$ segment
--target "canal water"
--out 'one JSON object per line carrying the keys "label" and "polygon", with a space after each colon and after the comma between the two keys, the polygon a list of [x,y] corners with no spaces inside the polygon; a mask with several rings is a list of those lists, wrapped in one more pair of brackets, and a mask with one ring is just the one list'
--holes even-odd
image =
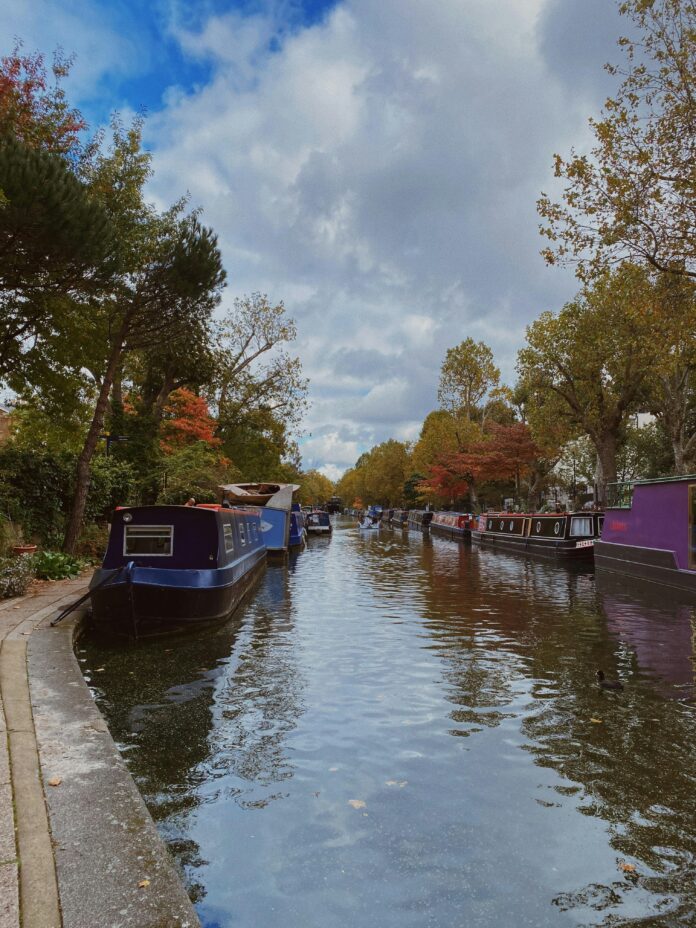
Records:
{"label": "canal water", "polygon": [[[179,863],[203,925],[209,928],[495,928],[502,926],[696,926],[696,705],[694,697],[695,609],[599,580],[585,572],[398,530],[361,535],[350,521],[339,519],[332,537],[315,539],[287,565],[270,565],[253,594],[226,626],[189,636],[124,647],[85,641],[77,652],[96,699],[170,850]],[[597,668],[626,683],[622,693],[602,692],[594,681]]]}

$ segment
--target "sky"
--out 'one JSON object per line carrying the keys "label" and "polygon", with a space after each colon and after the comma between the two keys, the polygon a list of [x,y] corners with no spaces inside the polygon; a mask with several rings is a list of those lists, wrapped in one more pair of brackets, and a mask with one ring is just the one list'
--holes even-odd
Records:
{"label": "sky", "polygon": [[364,451],[384,439],[415,440],[426,413],[436,407],[439,372],[446,350],[469,336],[490,345],[505,382],[514,383],[516,354],[524,342],[525,327],[544,310],[557,310],[579,289],[571,271],[544,265],[536,203],[541,192],[557,192],[552,154],[590,149],[588,122],[616,86],[602,64],[621,60],[615,41],[627,28],[610,0],[201,0],[15,0],[0,8],[0,51],[8,52],[18,36],[27,51],[61,49],[76,56],[66,92],[94,127],[105,123],[114,109],[126,115],[146,110],[145,145],[153,154],[154,176],[148,193],[162,208],[186,193],[218,234],[229,281],[223,303],[257,290],[284,304],[298,326],[297,350],[310,383],[310,407],[300,444],[305,468],[316,467],[334,480]]}

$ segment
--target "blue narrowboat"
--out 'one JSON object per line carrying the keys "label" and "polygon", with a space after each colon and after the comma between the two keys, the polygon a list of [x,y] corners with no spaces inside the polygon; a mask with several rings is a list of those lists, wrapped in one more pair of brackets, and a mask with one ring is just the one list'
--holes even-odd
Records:
{"label": "blue narrowboat", "polygon": [[96,570],[90,583],[93,621],[97,627],[131,638],[181,630],[224,619],[233,612],[265,566],[266,550],[258,511],[229,509],[216,505],[193,506],[150,506],[119,508],[114,513],[107,548],[102,567]]}
{"label": "blue narrowboat", "polygon": [[332,524],[328,512],[324,511],[316,510],[307,514],[305,518],[307,530],[308,534],[331,534],[332,530]]}
{"label": "blue narrowboat", "polygon": [[302,526],[297,525],[299,520],[295,517],[295,528],[291,540],[292,522],[291,512],[296,512],[293,503],[293,494],[299,489],[299,485],[270,483],[244,483],[220,486],[223,506],[232,506],[243,509],[249,507],[260,509],[261,519],[261,528],[268,553],[272,555],[286,553],[291,545],[302,544],[296,539],[302,536]]}
{"label": "blue narrowboat", "polygon": [[307,532],[305,524],[305,516],[299,503],[292,503],[290,515],[290,526],[289,539],[288,543],[290,548],[303,546],[306,542],[307,536]]}

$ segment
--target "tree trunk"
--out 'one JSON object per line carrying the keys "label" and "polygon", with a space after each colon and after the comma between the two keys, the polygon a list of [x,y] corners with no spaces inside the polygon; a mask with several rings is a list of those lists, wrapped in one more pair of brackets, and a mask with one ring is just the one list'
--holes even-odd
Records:
{"label": "tree trunk", "polygon": [[111,389],[121,358],[123,341],[120,337],[111,352],[94,411],[93,418],[77,463],[76,486],[70,515],[66,529],[63,545],[63,551],[73,554],[81,531],[90,480],[91,463],[103,426]]}
{"label": "tree trunk", "polygon": [[594,443],[597,451],[597,491],[598,497],[596,501],[602,508],[606,506],[607,500],[607,484],[616,482],[617,460],[617,439],[615,433],[601,435]]}
{"label": "tree trunk", "polygon": [[161,388],[158,393],[154,403],[152,413],[155,426],[157,428],[162,420],[164,408],[173,390],[175,379],[174,374],[168,371],[165,375],[164,381]]}

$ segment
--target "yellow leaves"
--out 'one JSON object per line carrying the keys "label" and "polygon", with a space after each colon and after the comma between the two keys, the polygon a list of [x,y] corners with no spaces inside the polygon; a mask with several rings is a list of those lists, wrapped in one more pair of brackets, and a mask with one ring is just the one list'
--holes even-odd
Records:
{"label": "yellow leaves", "polygon": [[62,778],[56,776],[50,778],[47,782],[49,786],[54,787],[60,786],[62,782]]}
{"label": "yellow leaves", "polygon": [[626,873],[632,873],[636,872],[637,868],[634,864],[628,863],[623,860],[619,862],[619,866],[622,871]]}
{"label": "yellow leaves", "polygon": [[597,718],[591,717],[590,720],[591,723],[596,724],[602,724],[602,720]]}
{"label": "yellow leaves", "polygon": [[138,888],[144,889],[145,888],[149,887],[151,883],[150,879],[145,878],[138,883]]}
{"label": "yellow leaves", "polygon": [[362,800],[356,799],[351,799],[347,802],[352,808],[358,810],[366,807],[366,803]]}

